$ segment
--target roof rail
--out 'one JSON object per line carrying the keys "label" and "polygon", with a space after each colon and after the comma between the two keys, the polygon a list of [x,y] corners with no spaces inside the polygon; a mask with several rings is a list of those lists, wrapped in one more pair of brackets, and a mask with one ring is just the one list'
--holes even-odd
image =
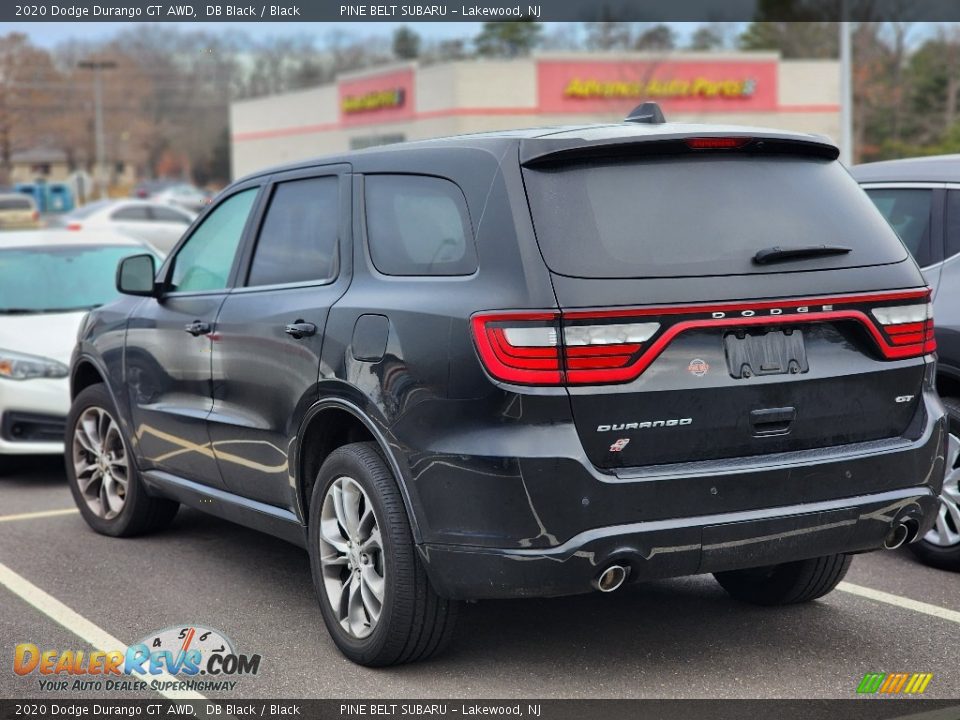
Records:
{"label": "roof rail", "polygon": [[632,110],[629,115],[625,118],[625,122],[643,123],[652,124],[662,124],[666,122],[665,117],[658,103],[654,102],[645,102]]}

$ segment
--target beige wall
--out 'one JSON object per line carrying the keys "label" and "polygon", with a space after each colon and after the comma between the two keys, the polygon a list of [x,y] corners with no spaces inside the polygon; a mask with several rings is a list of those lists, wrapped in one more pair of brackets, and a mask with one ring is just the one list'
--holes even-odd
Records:
{"label": "beige wall", "polygon": [[[340,127],[337,85],[234,103],[231,107],[232,161],[235,178],[277,164],[349,150],[352,140],[399,134],[409,141],[461,133],[528,127],[616,121],[622,119],[622,112],[584,115],[537,115],[537,57],[594,60],[650,59],[650,55],[541,55],[529,59],[465,61],[419,68],[405,64],[348,75],[352,78],[375,75],[405,67],[414,67],[414,104],[417,117],[413,120],[348,127]],[[773,112],[670,114],[667,119],[673,121],[750,125],[822,134],[838,141],[840,133],[839,102],[839,67],[836,61],[794,60],[779,62],[778,100],[783,109]],[[704,60],[743,57],[758,60],[776,59],[771,53],[732,54],[678,53],[669,57],[675,60]]]}

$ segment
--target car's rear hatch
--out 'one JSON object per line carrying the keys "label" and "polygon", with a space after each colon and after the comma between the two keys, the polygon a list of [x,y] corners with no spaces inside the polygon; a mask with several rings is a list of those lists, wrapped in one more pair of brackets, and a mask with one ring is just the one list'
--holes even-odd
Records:
{"label": "car's rear hatch", "polygon": [[[924,375],[923,355],[933,349],[926,288],[902,243],[835,158],[835,148],[819,141],[743,138],[727,142],[691,142],[684,137],[637,145],[566,147],[554,136],[550,153],[534,142],[521,146],[524,179],[538,242],[552,275],[560,311],[556,317],[530,321],[555,326],[559,382],[568,386],[577,429],[591,461],[604,468],[693,461],[824,447],[897,436],[905,431],[917,409]],[[542,349],[543,337],[515,331],[499,336],[508,354],[522,356],[525,342]],[[790,250],[822,247],[800,257],[790,256]]]}

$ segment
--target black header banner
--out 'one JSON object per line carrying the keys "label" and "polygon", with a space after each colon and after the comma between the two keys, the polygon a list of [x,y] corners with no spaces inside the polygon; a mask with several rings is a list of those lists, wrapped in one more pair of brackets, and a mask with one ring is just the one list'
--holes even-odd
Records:
{"label": "black header banner", "polygon": [[338,700],[223,699],[155,700],[93,699],[74,700],[46,697],[32,700],[0,700],[0,720],[61,720],[65,718],[95,718],[99,720],[125,720],[129,718],[151,718],[171,720],[186,720],[190,718],[230,720],[247,717],[266,718],[305,718],[311,720],[395,720],[504,717],[513,720],[712,720],[741,720],[747,718],[787,720],[957,720],[960,716],[960,701],[863,699],[857,700],[475,700],[408,700],[360,699]]}
{"label": "black header banner", "polygon": [[411,0],[392,2],[365,2],[357,0],[275,0],[275,3],[209,0],[186,2],[147,0],[36,0],[31,2],[4,0],[0,5],[0,22],[286,22],[477,22],[534,20],[544,22],[585,22],[603,20],[648,22],[825,21],[848,20],[870,22],[876,21],[921,22],[960,21],[960,3],[956,0],[762,0],[537,0],[521,2],[506,0],[474,0],[470,2],[420,2]]}

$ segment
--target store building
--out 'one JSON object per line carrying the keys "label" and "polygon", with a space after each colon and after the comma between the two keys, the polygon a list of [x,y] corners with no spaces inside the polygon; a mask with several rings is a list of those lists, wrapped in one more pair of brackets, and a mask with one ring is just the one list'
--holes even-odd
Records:
{"label": "store building", "polygon": [[831,60],[782,60],[777,53],[742,53],[598,54],[588,53],[542,54],[514,60],[471,60],[424,66],[411,62],[340,76],[335,83],[307,90],[241,101],[231,105],[232,162],[235,177],[276,164],[380,144],[465,133],[523,127],[618,121],[643,100],[659,101],[669,121],[756,125],[824,134],[838,141],[840,133],[840,64]]}

